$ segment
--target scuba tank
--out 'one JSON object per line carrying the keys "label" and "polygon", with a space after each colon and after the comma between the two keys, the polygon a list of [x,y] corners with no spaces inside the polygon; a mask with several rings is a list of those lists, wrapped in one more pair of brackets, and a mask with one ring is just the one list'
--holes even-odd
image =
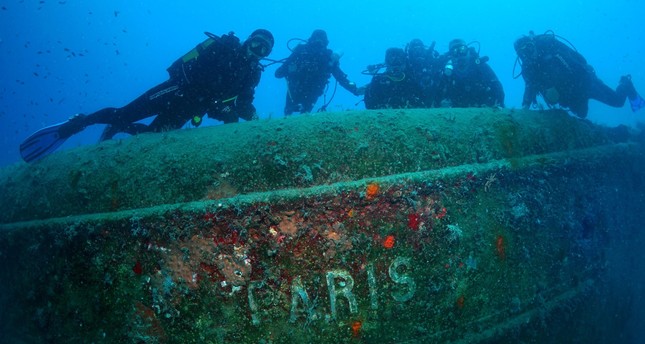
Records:
{"label": "scuba tank", "polygon": [[193,81],[192,71],[197,68],[199,62],[204,59],[203,57],[214,50],[217,45],[221,45],[230,47],[232,51],[239,44],[240,40],[231,32],[220,37],[209,32],[205,32],[205,35],[209,37],[174,62],[167,69],[170,79],[182,80],[188,83]]}

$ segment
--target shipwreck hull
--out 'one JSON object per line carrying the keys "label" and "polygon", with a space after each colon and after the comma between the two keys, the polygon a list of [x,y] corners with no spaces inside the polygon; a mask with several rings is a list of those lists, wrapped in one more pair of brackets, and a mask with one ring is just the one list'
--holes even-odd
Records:
{"label": "shipwreck hull", "polygon": [[[2,176],[5,208],[0,240],[0,299],[2,331],[9,338],[39,342],[100,342],[327,343],[476,342],[584,338],[597,339],[604,334],[587,328],[593,313],[610,307],[599,300],[611,293],[624,293],[608,287],[607,278],[613,263],[625,258],[618,253],[640,239],[644,173],[642,146],[607,130],[562,114],[478,110],[372,112],[307,116],[139,137],[57,154],[32,166],[13,166]],[[198,151],[188,157],[171,144]]]}

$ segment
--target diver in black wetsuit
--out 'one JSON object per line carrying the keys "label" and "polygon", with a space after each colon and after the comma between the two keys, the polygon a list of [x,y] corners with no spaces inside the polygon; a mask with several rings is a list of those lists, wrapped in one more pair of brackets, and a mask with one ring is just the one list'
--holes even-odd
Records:
{"label": "diver in black wetsuit", "polygon": [[293,49],[292,53],[280,67],[275,72],[276,78],[285,78],[287,82],[287,89],[286,103],[284,111],[285,115],[289,115],[295,112],[304,113],[311,112],[317,100],[323,93],[329,79],[332,75],[341,86],[356,96],[363,94],[363,89],[358,88],[355,83],[351,82],[346,74],[340,69],[339,56],[327,48],[328,40],[326,32],[322,30],[315,30],[305,44],[300,44]]}
{"label": "diver in black wetsuit", "polygon": [[[368,66],[368,71],[363,73],[374,75],[371,81],[366,87],[364,100],[366,109],[405,108],[420,108],[425,107],[423,100],[423,93],[421,87],[417,81],[411,77],[411,73],[408,62],[406,52],[400,48],[389,48],[386,52],[384,64]],[[384,72],[378,72],[382,67],[386,68]]]}
{"label": "diver in black wetsuit", "polygon": [[[83,130],[87,126],[94,124],[109,124],[101,137],[101,141],[111,138],[119,132],[134,134],[151,131],[156,132],[181,128],[187,121],[192,121],[194,125],[199,125],[204,114],[226,123],[237,122],[240,118],[251,120],[257,115],[253,103],[255,88],[258,85],[263,67],[258,63],[271,52],[274,42],[272,34],[265,29],[257,29],[243,43],[232,33],[219,36],[207,33],[208,38],[174,63],[168,69],[170,79],[149,90],[122,108],[105,108],[89,115],[77,115],[61,126],[58,132],[60,138],[64,139]],[[154,115],[158,115],[149,125],[135,122]]]}
{"label": "diver in black wetsuit", "polygon": [[486,62],[490,59],[486,56],[480,57],[478,51],[473,47],[469,47],[463,39],[453,39],[449,44],[449,51],[438,59],[444,64],[443,74],[439,86],[438,97],[435,102],[437,106],[466,108],[467,107],[504,107],[505,94],[501,83],[492,69]]}
{"label": "diver in black wetsuit", "polygon": [[569,110],[579,117],[584,118],[588,112],[588,99],[595,99],[613,107],[622,107],[628,97],[633,111],[640,109],[645,103],[636,91],[629,75],[622,76],[617,89],[613,90],[602,82],[595,73],[593,67],[589,65],[584,57],[570,46],[559,41],[553,31],[537,35],[531,33],[516,40],[514,47],[521,65],[521,74],[525,81],[525,88],[522,105],[525,109],[537,104],[536,96],[540,94],[549,106],[559,105]]}
{"label": "diver in black wetsuit", "polygon": [[421,98],[425,107],[432,107],[438,91],[438,84],[441,78],[441,71],[442,67],[439,53],[434,49],[435,41],[427,48],[420,39],[413,39],[407,44],[406,49],[409,67],[409,78],[413,80],[420,86],[421,92]]}

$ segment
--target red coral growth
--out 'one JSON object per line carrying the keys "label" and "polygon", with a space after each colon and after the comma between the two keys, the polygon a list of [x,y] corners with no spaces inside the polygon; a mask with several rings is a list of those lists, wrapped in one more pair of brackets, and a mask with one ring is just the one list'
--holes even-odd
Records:
{"label": "red coral growth", "polygon": [[234,245],[238,244],[239,240],[239,235],[238,231],[234,230],[233,230],[226,235],[222,237],[213,237],[213,242],[218,245]]}
{"label": "red coral growth", "polygon": [[383,247],[387,249],[392,249],[395,244],[395,240],[396,242],[394,235],[388,235],[383,242]]}
{"label": "red coral growth", "polygon": [[408,228],[409,228],[414,231],[418,231],[421,223],[420,215],[415,213],[411,213],[409,214],[408,215]]}
{"label": "red coral growth", "polygon": [[498,256],[501,260],[505,260],[506,256],[506,246],[504,237],[502,235],[498,235],[496,241],[496,251]]}
{"label": "red coral growth", "polygon": [[206,222],[214,222],[216,220],[216,216],[215,214],[210,212],[206,212],[203,216],[203,221]]}
{"label": "red coral growth", "polygon": [[[200,267],[209,277],[211,281],[211,282],[215,282],[219,280],[224,280],[224,278],[219,272],[217,268],[213,265],[202,262],[200,262]],[[201,275],[197,275],[198,278]]]}
{"label": "red coral growth", "polygon": [[366,192],[366,198],[368,199],[372,199],[377,196],[380,190],[380,188],[379,184],[375,183],[371,183],[367,185]]}
{"label": "red coral growth", "polygon": [[143,272],[142,266],[140,261],[136,261],[136,262],[132,269],[135,274],[137,275],[141,275]]}
{"label": "red coral growth", "polygon": [[435,218],[438,219],[443,219],[447,214],[447,209],[444,207],[443,207],[435,214]]}
{"label": "red coral growth", "polygon": [[362,328],[363,324],[362,321],[358,320],[351,322],[352,337],[353,336],[354,338],[358,338],[360,335]]}

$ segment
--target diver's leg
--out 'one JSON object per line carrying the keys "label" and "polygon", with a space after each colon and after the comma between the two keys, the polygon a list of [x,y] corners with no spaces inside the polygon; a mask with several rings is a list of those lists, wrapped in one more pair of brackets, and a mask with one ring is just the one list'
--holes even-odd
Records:
{"label": "diver's leg", "polygon": [[310,92],[307,94],[303,94],[301,98],[301,109],[302,109],[301,113],[310,113],[312,112],[315,105],[319,96],[319,95],[315,94],[315,90],[314,92]]}
{"label": "diver's leg", "polygon": [[629,92],[629,86],[630,84],[633,91],[633,85],[631,85],[631,80],[628,84],[621,81],[621,83],[615,91],[601,81],[599,78],[596,77],[592,79],[590,87],[590,98],[595,99],[610,106],[615,107],[622,107],[624,104]]}
{"label": "diver's leg", "polygon": [[637,111],[645,106],[645,100],[637,92],[632,82],[630,74],[621,77],[619,84],[615,91],[612,90],[601,82],[599,79],[595,85],[595,89],[592,88],[592,98],[599,100],[604,103],[614,107],[622,107],[624,104],[626,99],[629,99],[632,111]]}
{"label": "diver's leg", "polygon": [[[148,91],[124,107],[117,109],[111,113],[96,113],[97,117],[104,116],[101,120],[110,121],[108,128],[101,139],[109,138],[120,132],[127,133],[133,135],[145,132],[169,130],[179,128],[187,121],[180,114],[185,113],[185,109],[176,104],[185,104],[187,100],[182,91],[175,84],[168,81],[161,84]],[[135,122],[154,115],[158,116],[148,125]],[[166,117],[165,114],[171,114]]]}
{"label": "diver's leg", "polygon": [[208,99],[200,88],[188,88],[181,93],[165,99],[163,106],[158,107],[156,113],[157,115],[149,126],[150,131],[156,132],[160,132],[179,129],[196,117],[202,117],[211,110],[215,112],[208,116],[215,119],[212,115],[222,110],[214,108]]}
{"label": "diver's leg", "polygon": [[161,113],[155,118],[149,126],[150,131],[157,132],[161,132],[173,130],[181,128],[185,124],[190,120],[176,113]]}
{"label": "diver's leg", "polygon": [[183,99],[177,99],[177,101],[168,103],[165,109],[158,111],[158,114],[148,127],[150,131],[157,132],[161,132],[179,129],[195,116],[205,115],[206,111],[199,111],[200,107],[198,103],[184,102]]}
{"label": "diver's leg", "polygon": [[632,82],[631,75],[624,75],[626,76],[622,76],[619,82],[619,86],[617,87],[616,92],[622,95],[623,93],[629,100],[633,100],[635,99],[639,96]]}
{"label": "diver's leg", "polygon": [[151,130],[149,126],[145,124],[141,123],[130,123],[123,127],[115,127],[111,125],[107,125],[102,134],[98,142],[106,141],[104,140],[112,139],[114,135],[121,132],[126,133],[130,135],[135,135],[146,132],[150,132]]}
{"label": "diver's leg", "polygon": [[295,105],[291,96],[289,93],[287,93],[286,98],[284,112],[285,116],[288,116],[292,114],[295,110]]}
{"label": "diver's leg", "polygon": [[632,111],[635,112],[645,107],[645,100],[639,95],[634,86],[632,82],[631,75],[626,75],[621,77],[619,84],[617,88],[616,92],[620,94],[625,94],[629,100]]}
{"label": "diver's leg", "polygon": [[132,123],[151,116],[163,110],[166,105],[173,97],[177,97],[178,87],[169,81],[167,81],[149,90],[125,106],[120,108],[109,107],[100,110],[89,115],[76,115],[60,128],[59,133],[64,138],[68,137],[81,131],[87,126],[95,124],[108,124],[112,126],[115,133],[120,132],[121,129]]}
{"label": "diver's leg", "polygon": [[109,108],[98,111],[88,116],[88,120],[93,124],[110,124],[118,126],[123,126],[143,119],[154,115],[166,109],[175,97],[182,97],[178,86],[173,83],[167,81],[149,90],[125,106],[120,108]]}
{"label": "diver's leg", "polygon": [[301,103],[301,113],[311,113],[313,109],[314,105],[315,104],[308,99]]}

